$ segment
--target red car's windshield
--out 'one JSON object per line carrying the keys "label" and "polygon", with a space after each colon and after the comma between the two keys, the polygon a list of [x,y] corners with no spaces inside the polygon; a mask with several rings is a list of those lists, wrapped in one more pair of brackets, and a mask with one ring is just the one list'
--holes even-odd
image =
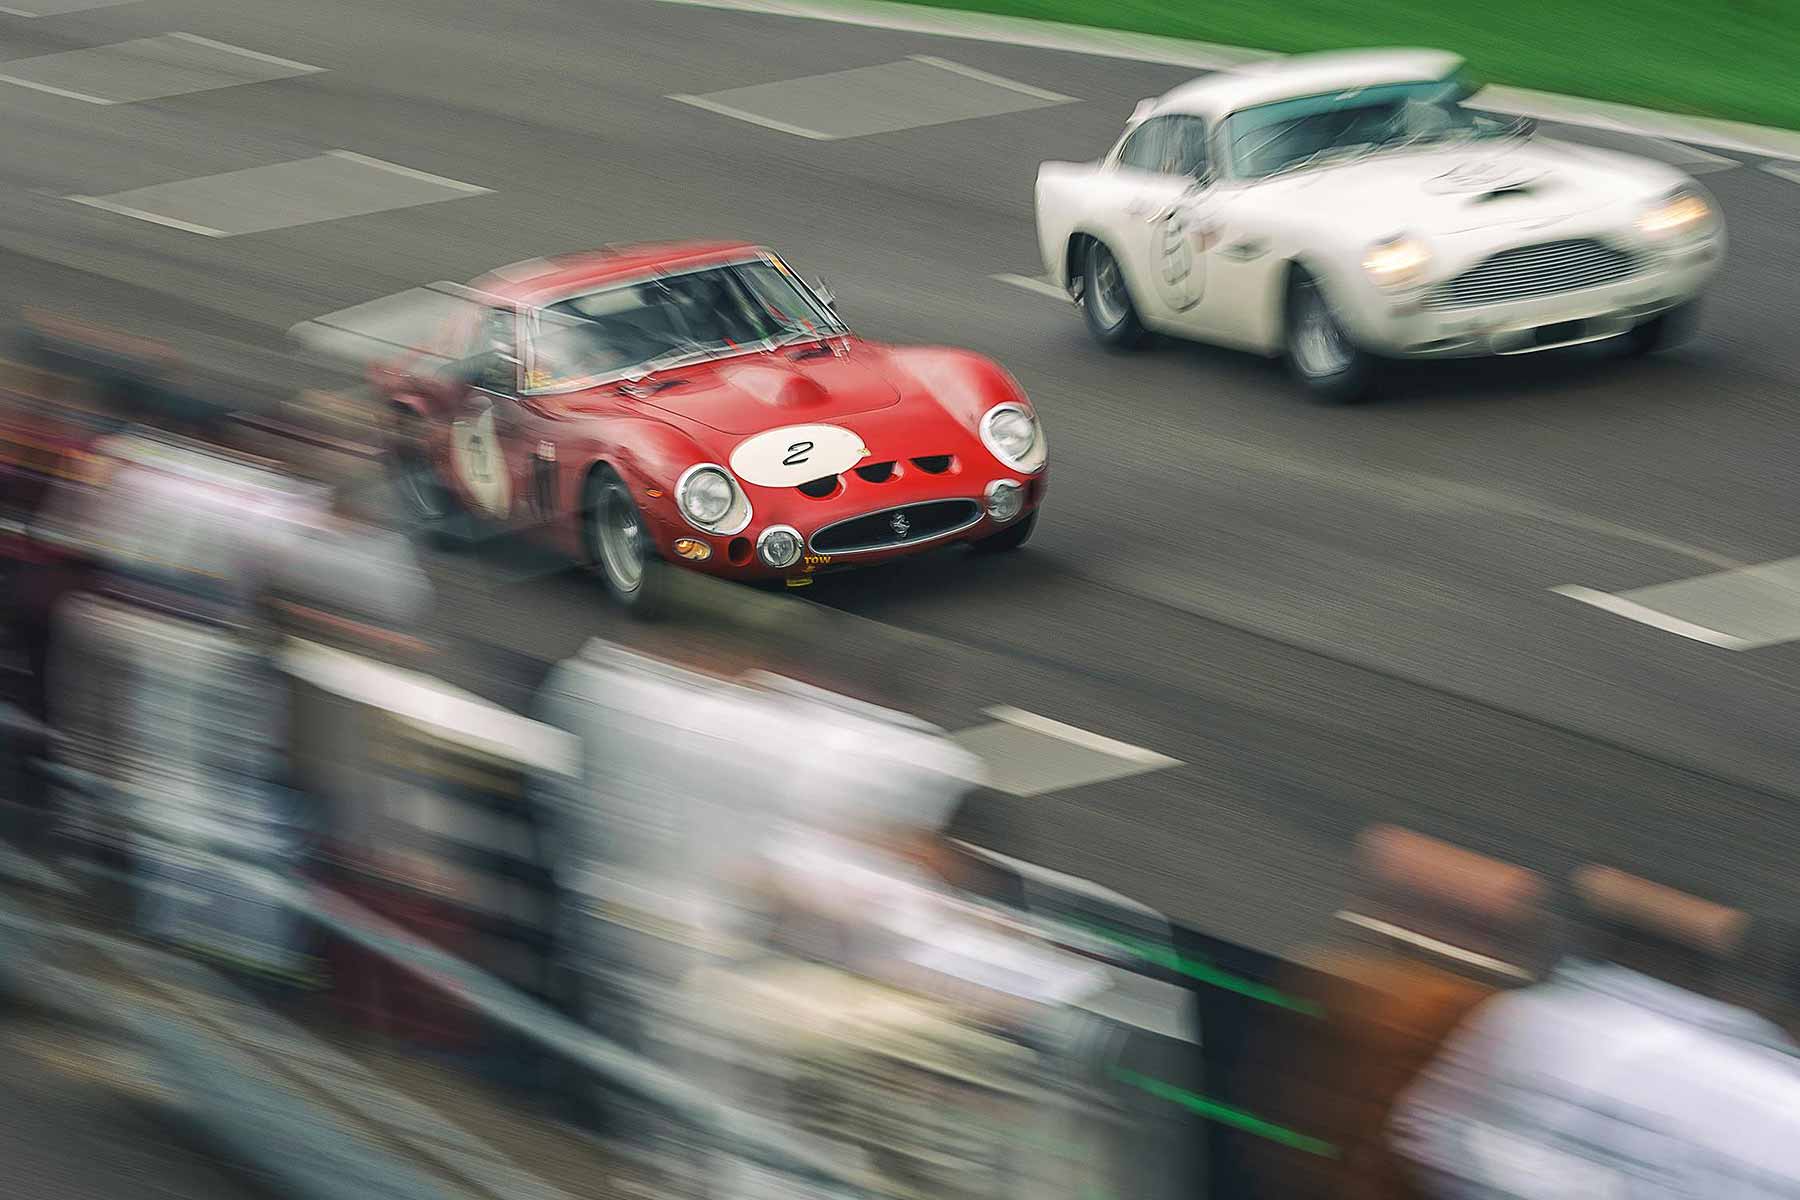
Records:
{"label": "red car's windshield", "polygon": [[783,271],[770,263],[760,261],[719,267],[624,285],[564,301],[541,313],[536,325],[531,385],[535,389],[560,389],[630,373],[663,360],[706,356],[841,331],[836,319],[800,290]]}

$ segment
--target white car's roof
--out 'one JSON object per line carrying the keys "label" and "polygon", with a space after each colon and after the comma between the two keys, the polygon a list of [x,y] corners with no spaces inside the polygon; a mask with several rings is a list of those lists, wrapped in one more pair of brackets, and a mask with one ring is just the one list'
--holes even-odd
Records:
{"label": "white car's roof", "polygon": [[1133,121],[1168,113],[1184,113],[1216,119],[1243,108],[1271,102],[1381,84],[1430,81],[1446,77],[1463,65],[1463,58],[1451,52],[1421,49],[1335,51],[1282,57],[1207,76],[1189,82],[1140,107]]}

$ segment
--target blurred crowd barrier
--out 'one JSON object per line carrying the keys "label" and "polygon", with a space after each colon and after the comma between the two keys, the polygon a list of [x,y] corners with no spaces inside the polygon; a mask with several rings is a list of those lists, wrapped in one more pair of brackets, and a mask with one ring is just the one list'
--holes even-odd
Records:
{"label": "blurred crowd barrier", "polygon": [[[188,416],[172,432],[144,414],[144,349],[127,345],[47,402],[48,385],[0,398],[9,582],[6,747],[8,878],[75,863],[87,901],[46,920],[0,912],[11,977],[38,954],[17,935],[160,947],[240,978],[326,1035],[429,1058],[545,1120],[580,1124],[609,1157],[644,1162],[664,1195],[1119,1200],[1520,1195],[1514,1155],[1488,1160],[1443,1147],[1538,1140],[1578,1159],[1588,1126],[1557,1126],[1569,1097],[1530,1090],[1554,1076],[1507,1023],[1559,1038],[1601,996],[1658,1037],[1683,1020],[1713,1032],[1645,1072],[1666,1097],[1727,1060],[1779,1100],[1792,1094],[1786,1036],[1753,1012],[1793,1023],[1792,935],[1722,907],[1599,867],[1577,872],[1568,886],[1402,829],[1371,828],[1353,846],[1348,889],[1322,940],[1278,955],[1221,940],[1101,887],[949,838],[956,810],[982,783],[982,764],[914,711],[960,664],[942,644],[800,602],[684,574],[673,619],[552,664],[521,715],[435,678],[434,648],[418,638],[416,572],[402,543],[340,519],[324,492],[243,455]],[[1734,1149],[1660,1109],[1680,1164],[1607,1127],[1603,1169],[1690,1180],[1697,1152],[1722,1180]],[[133,1026],[209,1080],[211,1051],[154,1021]],[[256,1104],[254,1071],[215,1084],[219,1119]],[[276,1171],[318,1171],[323,1141],[298,1153],[289,1137]],[[1615,1070],[1608,1102],[1655,1107]],[[1735,1123],[1774,1137],[1752,1098]],[[1763,1180],[1789,1178],[1773,1152]]]}

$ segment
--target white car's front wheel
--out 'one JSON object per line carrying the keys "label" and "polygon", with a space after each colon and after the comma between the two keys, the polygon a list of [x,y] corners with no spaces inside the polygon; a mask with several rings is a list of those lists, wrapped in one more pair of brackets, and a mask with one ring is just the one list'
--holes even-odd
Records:
{"label": "white car's front wheel", "polygon": [[1138,316],[1121,266],[1109,247],[1096,238],[1087,243],[1083,264],[1082,308],[1087,325],[1095,339],[1108,348],[1121,350],[1135,347],[1145,339],[1146,332]]}
{"label": "white car's front wheel", "polygon": [[1329,403],[1353,403],[1366,397],[1371,383],[1371,357],[1357,345],[1339,319],[1323,289],[1312,276],[1297,268],[1290,282],[1285,323],[1286,358],[1291,371],[1315,399]]}
{"label": "white car's front wheel", "polygon": [[1635,327],[1625,335],[1625,351],[1630,356],[1643,356],[1679,346],[1693,337],[1698,325],[1698,301],[1692,300],[1659,314],[1651,320]]}

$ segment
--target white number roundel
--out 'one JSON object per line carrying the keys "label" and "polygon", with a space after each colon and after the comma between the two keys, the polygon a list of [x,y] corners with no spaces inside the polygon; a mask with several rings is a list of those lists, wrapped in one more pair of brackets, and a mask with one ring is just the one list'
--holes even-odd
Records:
{"label": "white number roundel", "polygon": [[508,513],[510,502],[510,479],[503,450],[495,434],[493,410],[489,408],[477,416],[453,424],[453,457],[458,474],[474,500],[491,516],[503,517]]}
{"label": "white number roundel", "polygon": [[859,436],[845,428],[829,425],[795,425],[764,432],[739,443],[730,456],[730,468],[741,480],[763,487],[790,487],[846,471],[867,456],[868,452]]}

